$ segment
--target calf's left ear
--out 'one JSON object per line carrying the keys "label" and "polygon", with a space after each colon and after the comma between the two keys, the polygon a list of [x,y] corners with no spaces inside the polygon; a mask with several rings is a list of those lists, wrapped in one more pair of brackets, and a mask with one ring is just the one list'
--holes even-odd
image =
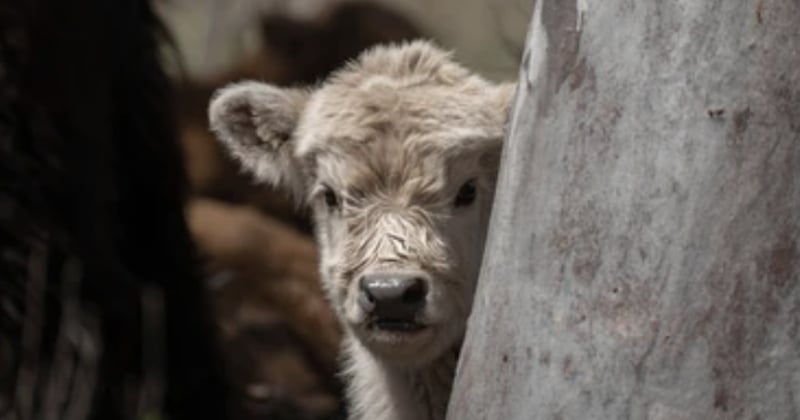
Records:
{"label": "calf's left ear", "polygon": [[244,169],[254,175],[257,181],[264,182],[291,192],[297,201],[301,201],[305,191],[305,182],[300,162],[294,155],[294,135],[298,121],[309,98],[310,92],[298,89],[282,88],[258,82],[241,82],[221,89],[216,92],[209,105],[209,117],[210,127],[231,155],[236,158]]}

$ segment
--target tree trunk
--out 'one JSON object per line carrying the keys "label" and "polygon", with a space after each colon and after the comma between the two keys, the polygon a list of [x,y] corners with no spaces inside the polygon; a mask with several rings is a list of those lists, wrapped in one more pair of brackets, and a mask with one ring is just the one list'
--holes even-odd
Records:
{"label": "tree trunk", "polygon": [[800,2],[793,0],[744,0],[668,2],[657,0],[536,0],[509,135],[504,154],[487,250],[450,407],[449,419],[800,419],[800,136]]}

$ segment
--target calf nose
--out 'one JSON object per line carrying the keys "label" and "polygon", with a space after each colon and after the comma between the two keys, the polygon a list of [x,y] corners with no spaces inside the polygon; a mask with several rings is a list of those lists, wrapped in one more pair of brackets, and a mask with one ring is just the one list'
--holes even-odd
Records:
{"label": "calf nose", "polygon": [[400,321],[412,321],[419,310],[424,304],[427,291],[427,287],[425,277],[419,273],[388,273],[376,273],[363,276],[360,280],[359,304],[365,312],[379,319],[386,319]]}

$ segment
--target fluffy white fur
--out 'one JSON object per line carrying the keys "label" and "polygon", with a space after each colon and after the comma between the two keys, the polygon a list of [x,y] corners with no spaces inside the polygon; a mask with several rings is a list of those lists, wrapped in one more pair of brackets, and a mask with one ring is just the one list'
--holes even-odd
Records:
{"label": "fluffy white fur", "polygon": [[[444,418],[458,354],[471,305],[488,222],[506,119],[514,85],[494,85],[456,64],[448,54],[425,42],[378,47],[366,52],[314,90],[283,89],[251,81],[223,88],[209,105],[211,126],[225,146],[257,179],[286,188],[312,208],[321,256],[321,276],[326,292],[347,333],[344,344],[345,372],[349,379],[348,393],[353,420],[439,420]],[[367,328],[365,315],[357,303],[357,279],[365,273],[384,269],[422,271],[432,278],[421,320],[428,328],[416,333],[393,333]],[[467,207],[453,205],[460,188],[472,180],[478,189],[476,201]],[[337,205],[330,207],[325,200],[335,196]]]}
{"label": "fluffy white fur", "polygon": [[290,140],[299,117],[309,96],[309,92],[296,89],[284,89],[257,82],[243,82],[218,91],[212,99],[209,110],[210,127],[232,155],[241,161],[242,167],[253,174],[255,179],[288,189],[299,199],[304,191],[296,188],[297,180],[301,178],[297,172],[299,166],[295,161],[293,148]]}

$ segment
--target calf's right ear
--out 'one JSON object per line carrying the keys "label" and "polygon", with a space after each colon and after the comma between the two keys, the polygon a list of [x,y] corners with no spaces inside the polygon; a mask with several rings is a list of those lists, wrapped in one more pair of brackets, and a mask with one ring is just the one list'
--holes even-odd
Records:
{"label": "calf's right ear", "polygon": [[266,183],[288,190],[300,203],[305,193],[305,179],[299,161],[294,154],[294,135],[297,124],[310,95],[308,91],[298,89],[282,88],[258,82],[241,82],[221,89],[216,92],[209,105],[209,120],[211,129],[232,156],[236,158],[244,169],[253,175],[257,181]]}

